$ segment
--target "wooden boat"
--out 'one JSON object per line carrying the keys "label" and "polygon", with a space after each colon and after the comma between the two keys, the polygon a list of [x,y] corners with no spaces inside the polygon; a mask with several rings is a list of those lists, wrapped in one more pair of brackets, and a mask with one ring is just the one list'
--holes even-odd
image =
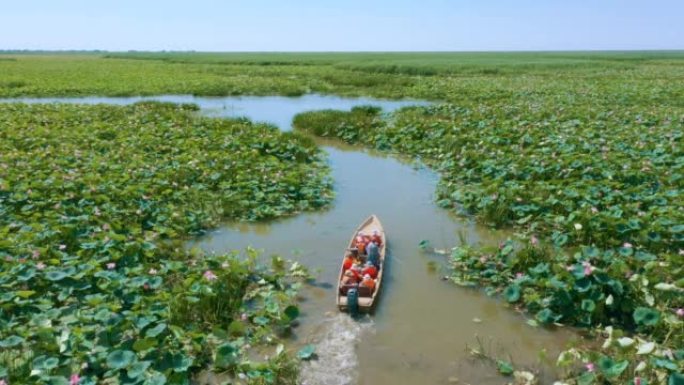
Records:
{"label": "wooden boat", "polygon": [[[366,234],[371,234],[376,230],[380,235],[382,240],[382,244],[379,251],[378,274],[374,292],[370,294],[368,288],[358,287],[358,306],[359,312],[367,313],[372,312],[379,296],[384,272],[384,266],[386,251],[386,236],[382,225],[376,215],[371,215],[355,230],[348,244],[347,250],[343,256],[343,261],[346,256],[349,249],[353,248],[355,239],[358,233],[362,232]],[[342,280],[344,272],[344,268],[342,264],[338,277],[337,294],[337,306],[342,311],[348,311],[348,297],[341,291],[342,285]]]}

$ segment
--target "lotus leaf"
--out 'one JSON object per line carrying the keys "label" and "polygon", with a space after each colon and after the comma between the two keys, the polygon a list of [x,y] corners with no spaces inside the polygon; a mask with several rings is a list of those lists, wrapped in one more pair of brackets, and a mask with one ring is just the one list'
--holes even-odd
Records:
{"label": "lotus leaf", "polygon": [[106,361],[108,367],[112,369],[123,369],[129,367],[136,359],[135,353],[131,351],[125,350],[115,350],[108,354]]}
{"label": "lotus leaf", "polygon": [[633,316],[634,320],[637,324],[648,326],[653,326],[657,324],[660,319],[660,312],[654,309],[650,308],[643,307],[639,307],[634,310]]}
{"label": "lotus leaf", "polygon": [[218,347],[216,351],[215,365],[220,368],[227,368],[233,365],[237,362],[238,356],[238,352],[233,344],[228,343]]}
{"label": "lotus leaf", "polygon": [[516,302],[520,299],[521,294],[520,287],[516,285],[510,285],[505,289],[503,293],[504,297],[507,301],[511,303]]}

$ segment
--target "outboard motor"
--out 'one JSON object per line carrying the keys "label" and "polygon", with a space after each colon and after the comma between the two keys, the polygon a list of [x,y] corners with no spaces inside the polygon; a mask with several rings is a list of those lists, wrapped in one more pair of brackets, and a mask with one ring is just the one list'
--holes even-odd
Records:
{"label": "outboard motor", "polygon": [[358,288],[350,288],[347,293],[347,307],[350,315],[355,318],[358,316],[359,312],[358,298],[359,298]]}

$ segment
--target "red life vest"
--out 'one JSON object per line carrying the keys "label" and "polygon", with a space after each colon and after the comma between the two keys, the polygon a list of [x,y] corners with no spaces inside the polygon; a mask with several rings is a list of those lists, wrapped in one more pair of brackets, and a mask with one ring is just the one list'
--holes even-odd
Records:
{"label": "red life vest", "polygon": [[377,276],[378,272],[376,267],[374,266],[368,266],[367,268],[366,266],[362,272],[362,275],[366,275],[366,274],[370,275],[370,277],[374,279],[378,277]]}
{"label": "red life vest", "polygon": [[343,271],[345,271],[349,270],[352,266],[354,262],[354,259],[350,257],[346,257],[344,260],[343,265]]}

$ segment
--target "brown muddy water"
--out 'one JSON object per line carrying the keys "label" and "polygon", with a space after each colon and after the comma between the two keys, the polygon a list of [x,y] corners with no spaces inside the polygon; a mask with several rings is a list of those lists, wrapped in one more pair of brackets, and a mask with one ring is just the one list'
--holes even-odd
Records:
{"label": "brown muddy water", "polygon": [[[427,240],[438,249],[446,249],[458,245],[461,238],[472,244],[495,244],[505,239],[507,233],[492,231],[437,207],[433,198],[437,177],[433,172],[401,159],[331,141],[317,140],[329,155],[336,192],[334,204],[325,211],[299,214],[294,217],[259,223],[230,223],[190,243],[207,251],[219,253],[251,246],[262,250],[266,256],[276,254],[296,260],[311,268],[317,281],[301,291],[302,320],[289,346],[293,349],[310,342],[316,346],[317,359],[303,364],[302,384],[320,385],[489,384],[505,384],[513,380],[498,375],[493,364],[472,357],[467,348],[482,348],[495,357],[512,361],[516,366],[540,371],[541,383],[550,383],[554,376],[552,363],[565,344],[576,337],[569,331],[535,328],[525,324],[525,318],[497,299],[488,297],[478,290],[461,288],[440,279],[445,273],[442,268],[446,260],[442,255],[421,252],[418,246],[421,240]],[[348,109],[356,105],[371,104],[381,106],[386,111],[423,102],[343,98],[331,96],[307,95],[302,97],[232,97],[210,98],[186,96],[170,96],[119,98],[103,98],[13,99],[8,101],[127,104],[150,99],[181,103],[197,103],[206,115],[221,117],[245,116],[253,120],[272,123],[287,131],[295,113],[318,109]],[[335,303],[336,280],[344,248],[353,230],[371,213],[377,214],[385,227],[388,243],[388,254],[381,296],[375,314],[356,320],[338,312]]]}

